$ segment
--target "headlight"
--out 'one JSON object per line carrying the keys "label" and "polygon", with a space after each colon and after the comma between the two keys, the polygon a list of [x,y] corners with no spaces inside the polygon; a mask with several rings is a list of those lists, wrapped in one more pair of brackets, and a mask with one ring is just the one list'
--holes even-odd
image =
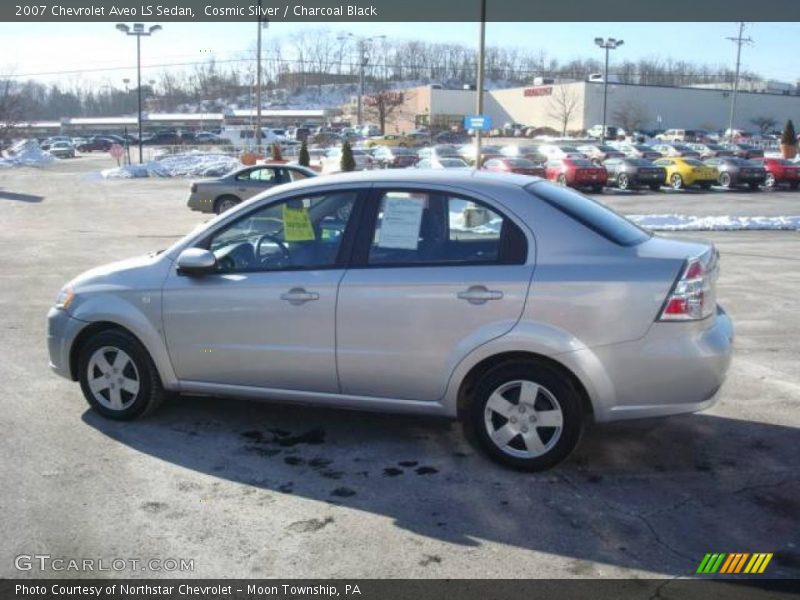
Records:
{"label": "headlight", "polygon": [[57,297],[55,303],[55,308],[65,310],[69,308],[74,299],[74,292],[72,286],[68,285],[62,288]]}

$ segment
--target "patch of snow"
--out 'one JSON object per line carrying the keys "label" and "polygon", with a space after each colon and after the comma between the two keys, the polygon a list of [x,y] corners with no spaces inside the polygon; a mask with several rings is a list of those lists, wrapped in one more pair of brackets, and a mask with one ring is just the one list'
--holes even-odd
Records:
{"label": "patch of snow", "polygon": [[159,156],[154,160],[141,164],[133,164],[105,170],[101,172],[102,177],[107,178],[175,177],[218,177],[226,174],[242,165],[238,158],[219,153],[207,153],[196,151],[192,152]]}
{"label": "patch of snow", "polygon": [[640,226],[655,231],[729,231],[752,230],[800,230],[800,215],[790,216],[700,216],[673,214],[657,214],[653,215],[625,215],[631,220]]}
{"label": "patch of snow", "polygon": [[0,167],[10,168],[11,167],[43,167],[53,163],[57,160],[48,152],[41,150],[38,143],[34,140],[30,139],[26,139],[18,142],[11,146],[7,152],[7,158],[0,158]]}

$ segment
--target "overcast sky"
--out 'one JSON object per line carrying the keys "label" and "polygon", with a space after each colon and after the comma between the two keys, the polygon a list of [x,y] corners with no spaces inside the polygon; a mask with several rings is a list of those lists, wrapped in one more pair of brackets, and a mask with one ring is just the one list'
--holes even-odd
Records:
{"label": "overcast sky", "polygon": [[[622,38],[626,44],[612,53],[612,60],[655,58],[685,60],[701,64],[734,66],[736,45],[724,38],[737,34],[737,23],[488,23],[487,28],[487,45],[503,45],[544,52],[562,62],[581,57],[602,58],[601,51],[593,45],[593,38],[598,36]],[[113,23],[0,23],[0,35],[4,50],[0,59],[0,74],[12,73],[45,81],[81,82],[123,87],[122,78],[135,77],[135,42],[115,30]],[[163,30],[143,42],[143,65],[188,62],[214,57],[218,60],[242,58],[254,47],[255,23],[166,23]],[[795,82],[800,78],[800,22],[785,23],[748,23],[746,33],[756,43],[743,49],[742,67],[773,79]],[[385,34],[395,39],[416,39],[477,45],[478,24],[471,23],[333,23],[327,29],[365,35]],[[286,40],[296,31],[326,28],[321,24],[295,23],[272,23],[265,35]],[[155,76],[163,67],[144,72],[143,79]],[[57,71],[76,71],[57,75],[43,75]]]}

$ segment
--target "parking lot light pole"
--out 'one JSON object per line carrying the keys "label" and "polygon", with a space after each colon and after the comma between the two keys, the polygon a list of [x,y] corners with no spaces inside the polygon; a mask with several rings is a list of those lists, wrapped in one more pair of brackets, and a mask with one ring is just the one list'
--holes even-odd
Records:
{"label": "parking lot light pole", "polygon": [[604,85],[603,94],[603,110],[602,125],[601,144],[604,144],[606,140],[607,104],[608,80],[609,54],[611,50],[615,49],[624,44],[624,40],[617,40],[613,38],[606,39],[599,37],[594,40],[596,45],[601,48],[605,49],[605,62],[603,80]]}
{"label": "parking lot light pole", "polygon": [[136,23],[131,27],[124,24],[117,24],[116,28],[123,33],[130,36],[136,36],[137,42],[137,84],[138,106],[137,118],[138,130],[139,164],[143,163],[142,130],[142,100],[141,77],[141,38],[144,36],[150,36],[163,28],[159,25],[150,26],[146,31],[143,23]]}
{"label": "parking lot light pole", "polygon": [[356,39],[358,51],[359,79],[359,93],[357,99],[357,124],[360,128],[363,122],[362,115],[362,107],[363,97],[365,90],[365,69],[368,63],[367,48],[368,44],[377,39],[385,39],[387,35],[379,35],[367,37],[358,37],[351,33],[348,33],[344,36],[339,36],[340,41],[348,37]]}
{"label": "parking lot light pole", "polygon": [[[486,0],[481,0],[480,26],[477,79],[477,105],[476,107],[478,116],[482,116],[484,108],[483,96],[484,78],[484,61],[485,39],[486,11]],[[475,165],[476,169],[481,169],[481,153],[482,131],[479,127],[476,131],[475,144],[475,154],[476,160]]]}

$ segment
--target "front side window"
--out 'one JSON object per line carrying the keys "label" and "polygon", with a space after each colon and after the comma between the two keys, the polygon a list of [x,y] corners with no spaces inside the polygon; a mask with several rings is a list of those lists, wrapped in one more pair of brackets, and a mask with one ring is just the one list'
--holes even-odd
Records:
{"label": "front side window", "polygon": [[276,203],[256,210],[213,234],[207,241],[207,247],[217,257],[218,273],[325,268],[335,266],[340,245],[357,196],[357,192],[332,192],[327,194],[296,198]]}
{"label": "front side window", "polygon": [[527,256],[527,249],[523,234],[515,224],[484,204],[468,199],[443,193],[422,192],[388,191],[381,198],[368,256],[368,265],[413,265],[490,263],[523,264]]}

